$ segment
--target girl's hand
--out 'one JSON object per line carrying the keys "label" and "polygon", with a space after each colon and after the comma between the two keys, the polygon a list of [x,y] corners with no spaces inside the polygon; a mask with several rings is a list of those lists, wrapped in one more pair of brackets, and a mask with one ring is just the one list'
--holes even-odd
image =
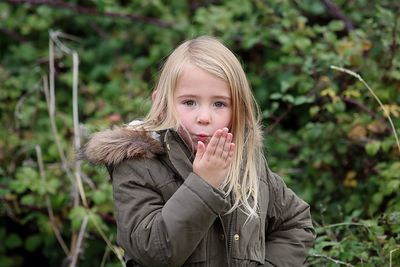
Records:
{"label": "girl's hand", "polygon": [[197,145],[197,152],[193,164],[193,171],[207,182],[213,186],[218,187],[221,185],[228,173],[229,167],[233,157],[235,145],[232,143],[233,135],[229,133],[227,128],[223,128],[216,131],[212,137],[206,148],[205,144],[203,142],[199,141]]}

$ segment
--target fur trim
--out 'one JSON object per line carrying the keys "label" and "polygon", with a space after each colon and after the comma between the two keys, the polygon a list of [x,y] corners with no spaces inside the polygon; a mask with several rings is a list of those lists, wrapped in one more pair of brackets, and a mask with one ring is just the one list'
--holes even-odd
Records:
{"label": "fur trim", "polygon": [[81,153],[80,157],[88,160],[94,164],[104,164],[108,166],[114,166],[122,162],[123,160],[137,158],[149,159],[154,157],[158,154],[162,154],[164,151],[163,147],[160,141],[152,136],[149,132],[133,130],[128,128],[115,128],[117,129],[103,131],[93,134]]}

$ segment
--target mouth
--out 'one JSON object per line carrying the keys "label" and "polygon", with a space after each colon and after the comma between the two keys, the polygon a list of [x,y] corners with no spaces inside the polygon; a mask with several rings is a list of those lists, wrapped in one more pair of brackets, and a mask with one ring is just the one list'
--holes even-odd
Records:
{"label": "mouth", "polygon": [[206,134],[197,134],[193,135],[194,139],[198,141],[200,141],[204,143],[208,143],[208,142],[211,137],[212,136],[210,136]]}

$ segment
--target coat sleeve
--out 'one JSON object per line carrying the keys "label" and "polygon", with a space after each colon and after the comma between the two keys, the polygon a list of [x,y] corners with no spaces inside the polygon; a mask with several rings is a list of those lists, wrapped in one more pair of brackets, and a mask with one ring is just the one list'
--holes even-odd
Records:
{"label": "coat sleeve", "polygon": [[266,266],[302,266],[309,250],[313,244],[315,237],[315,232],[312,223],[309,205],[298,197],[292,190],[287,187],[281,177],[271,172],[270,177],[268,182],[270,194],[270,201],[267,213],[267,222],[265,251],[266,259]]}
{"label": "coat sleeve", "polygon": [[178,190],[165,202],[160,190],[160,183],[156,187],[154,180],[160,181],[173,182],[172,175],[159,161],[155,160],[130,160],[122,163],[114,169],[112,174],[114,203],[116,211],[117,231],[117,242],[125,251],[126,260],[132,259],[143,266],[181,266],[193,252],[219,214],[225,209],[228,204],[221,192],[214,188],[194,173],[190,173]]}

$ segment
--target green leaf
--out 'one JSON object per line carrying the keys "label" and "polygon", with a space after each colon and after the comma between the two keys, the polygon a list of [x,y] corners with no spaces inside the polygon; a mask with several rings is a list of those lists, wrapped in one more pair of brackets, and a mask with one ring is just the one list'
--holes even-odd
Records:
{"label": "green leaf", "polygon": [[311,42],[309,38],[302,37],[298,37],[297,39],[296,37],[295,44],[300,50],[304,50],[308,48],[309,46],[310,48]]}
{"label": "green leaf", "polygon": [[367,143],[365,147],[365,149],[367,153],[369,156],[373,156],[376,155],[379,150],[381,146],[381,142],[379,141],[374,141]]}
{"label": "green leaf", "polygon": [[17,234],[13,233],[9,235],[8,235],[5,241],[5,246],[12,249],[15,248],[20,247],[22,245],[22,241],[20,237]]}
{"label": "green leaf", "polygon": [[333,21],[328,24],[328,28],[333,31],[340,31],[344,29],[345,25],[343,21],[339,20],[335,20]]}
{"label": "green leaf", "polygon": [[83,219],[87,214],[87,212],[85,208],[81,206],[77,206],[72,209],[69,215],[69,219],[70,219],[72,224],[72,228],[75,230],[79,230]]}
{"label": "green leaf", "polygon": [[93,200],[96,204],[100,204],[104,203],[107,199],[107,196],[105,192],[99,191],[95,191],[93,194]]}
{"label": "green leaf", "polygon": [[278,93],[275,93],[271,94],[269,98],[275,100],[281,99],[282,98],[282,94]]}
{"label": "green leaf", "polygon": [[35,199],[33,195],[31,194],[30,194],[23,196],[21,199],[21,203],[25,205],[33,205],[35,203]]}
{"label": "green leaf", "polygon": [[27,238],[25,242],[25,249],[28,251],[32,252],[36,250],[42,242],[42,237],[38,234],[34,235],[32,235]]}

